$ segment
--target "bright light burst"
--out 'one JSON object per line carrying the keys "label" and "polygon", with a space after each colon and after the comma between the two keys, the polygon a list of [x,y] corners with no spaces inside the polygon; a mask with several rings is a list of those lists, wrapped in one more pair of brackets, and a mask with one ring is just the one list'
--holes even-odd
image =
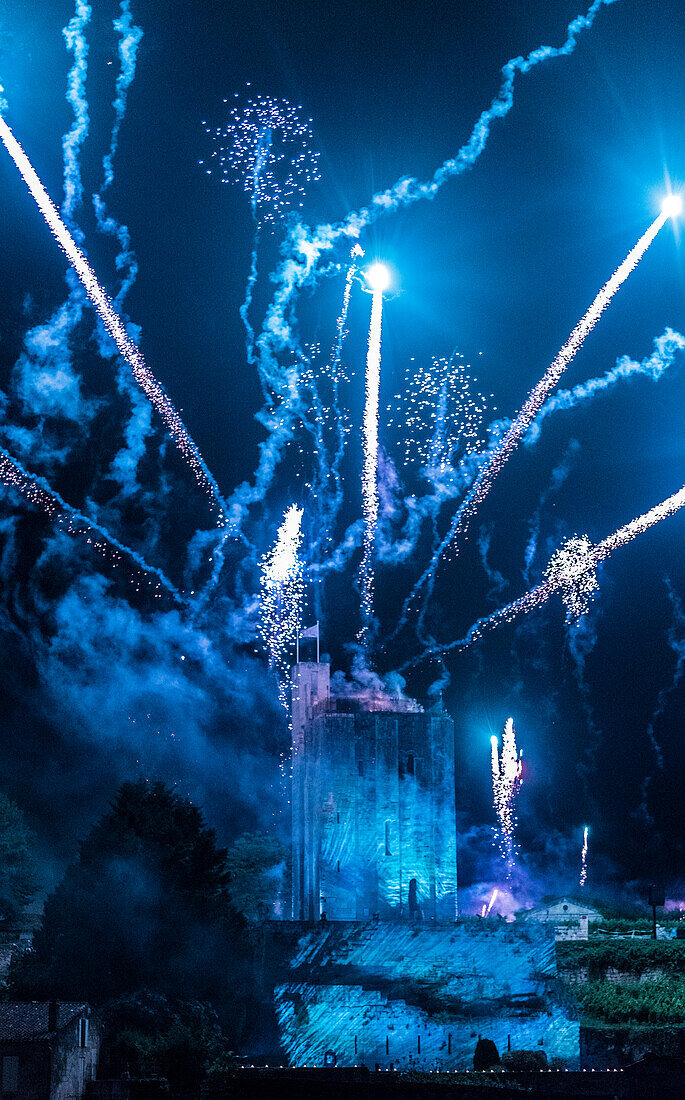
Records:
{"label": "bright light burst", "polygon": [[584,828],[582,849],[581,854],[581,870],[579,880],[579,884],[582,888],[586,884],[587,876],[588,839],[588,828],[586,825]]}
{"label": "bright light burst", "polygon": [[303,510],[293,504],[286,511],[274,545],[261,559],[260,631],[268,656],[269,667],[277,671],[282,681],[278,696],[286,707],[286,679],[301,623],[304,594],[303,565],[299,552],[302,538],[301,523]]}
{"label": "bright light burst", "polygon": [[362,484],[364,527],[363,550],[360,572],[362,624],[358,637],[361,643],[367,642],[374,607],[374,574],[373,563],[378,521],[379,500],[377,478],[378,428],[383,288],[378,286],[373,290],[366,370],[363,439],[364,462],[362,476]]}
{"label": "bright light burst", "polygon": [[243,106],[236,105],[231,109],[227,125],[213,129],[205,125],[206,131],[213,136],[215,148],[211,155],[223,182],[241,186],[250,196],[254,216],[264,221],[274,222],[294,206],[302,207],[307,186],[321,177],[318,168],[319,153],[312,149],[311,119],[305,122],[300,116],[301,107],[295,108],[287,100],[262,96],[250,100]]}
{"label": "bright light burst", "polygon": [[675,193],[671,193],[666,196],[662,202],[661,212],[664,217],[669,217],[673,218],[678,217],[682,212],[683,206],[682,195]]}
{"label": "bright light burst", "polygon": [[516,848],[514,836],[517,821],[515,811],[515,800],[522,784],[522,755],[517,749],[513,718],[508,718],[504,727],[501,757],[498,750],[498,740],[496,736],[491,737],[491,755],[493,802],[499,825],[497,836],[498,846],[505,865],[506,878],[510,881],[515,866]]}
{"label": "bright light burst", "polygon": [[197,481],[219,513],[219,526],[224,526],[227,522],[218,486],[165,390],[148,368],[140,351],[128,334],[123,323],[61,218],[23,149],[0,114],[0,137],[20,172],[52,233],[76,272],[109,335],[131,370],[138,385],[160,414],[170,433],[193,472]]}
{"label": "bright light burst", "polygon": [[561,589],[562,598],[566,607],[566,622],[573,622],[586,613],[594,596],[599,590],[595,564],[591,558],[592,544],[587,535],[570,537],[553,555],[546,569],[545,576],[555,587]]}
{"label": "bright light burst", "polygon": [[365,272],[365,278],[373,292],[383,292],[390,286],[391,278],[389,270],[384,264],[378,262],[371,265]]}

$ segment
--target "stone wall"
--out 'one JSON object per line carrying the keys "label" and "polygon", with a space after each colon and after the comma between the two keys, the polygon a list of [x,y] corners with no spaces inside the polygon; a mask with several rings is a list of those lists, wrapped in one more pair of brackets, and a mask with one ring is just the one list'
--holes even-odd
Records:
{"label": "stone wall", "polygon": [[312,925],[285,922],[265,928],[263,986],[265,998],[270,994],[274,1008],[273,1022],[281,1058],[290,1065],[322,1064],[327,1051],[333,1051],[340,1065],[460,1069],[472,1068],[474,1051],[479,1035],[493,1039],[499,1049],[543,1049],[549,1059],[561,1059],[571,1067],[577,1064],[579,1024],[556,976],[553,931],[542,927],[518,928],[502,923],[335,923]]}

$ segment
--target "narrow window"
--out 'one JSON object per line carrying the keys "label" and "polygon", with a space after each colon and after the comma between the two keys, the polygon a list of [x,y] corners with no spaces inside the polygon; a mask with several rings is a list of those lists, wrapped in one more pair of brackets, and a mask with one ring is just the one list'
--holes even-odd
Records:
{"label": "narrow window", "polygon": [[337,824],[340,824],[340,814],[341,813],[337,812]]}
{"label": "narrow window", "polygon": [[406,773],[409,775],[414,776],[415,772],[415,762],[413,753],[409,753],[407,756],[406,769]]}
{"label": "narrow window", "polygon": [[19,1060],[18,1056],[4,1056],[2,1059],[2,1092],[18,1093],[18,1076]]}
{"label": "narrow window", "polygon": [[358,775],[361,777],[365,776],[364,775],[364,763],[362,759],[357,760]]}
{"label": "narrow window", "polygon": [[386,820],[385,825],[385,855],[390,856],[392,855],[390,843],[390,822]]}
{"label": "narrow window", "polygon": [[89,1022],[87,1018],[81,1017],[79,1021],[79,1044],[82,1049],[88,1046],[88,1024]]}
{"label": "narrow window", "polygon": [[341,861],[337,860],[337,873],[341,872],[340,871],[340,862]]}

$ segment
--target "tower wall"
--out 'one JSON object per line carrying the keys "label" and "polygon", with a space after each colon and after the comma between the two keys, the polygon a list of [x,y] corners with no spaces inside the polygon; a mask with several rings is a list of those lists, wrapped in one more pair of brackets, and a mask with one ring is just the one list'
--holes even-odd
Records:
{"label": "tower wall", "polygon": [[[362,920],[377,914],[381,919],[414,918],[455,920],[457,913],[456,821],[454,777],[454,726],[449,716],[418,713],[367,712],[337,713],[335,699],[317,708],[313,698],[325,703],[329,680],[319,670],[328,666],[296,665],[293,680],[293,918],[317,921],[324,912],[329,920]],[[349,710],[349,701],[339,701]]]}

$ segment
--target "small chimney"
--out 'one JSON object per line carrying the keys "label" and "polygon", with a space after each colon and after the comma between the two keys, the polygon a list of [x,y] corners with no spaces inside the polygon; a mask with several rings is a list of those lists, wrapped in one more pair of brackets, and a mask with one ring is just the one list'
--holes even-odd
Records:
{"label": "small chimney", "polygon": [[57,1000],[50,1000],[48,1007],[48,1031],[53,1032],[57,1031],[58,1005]]}

